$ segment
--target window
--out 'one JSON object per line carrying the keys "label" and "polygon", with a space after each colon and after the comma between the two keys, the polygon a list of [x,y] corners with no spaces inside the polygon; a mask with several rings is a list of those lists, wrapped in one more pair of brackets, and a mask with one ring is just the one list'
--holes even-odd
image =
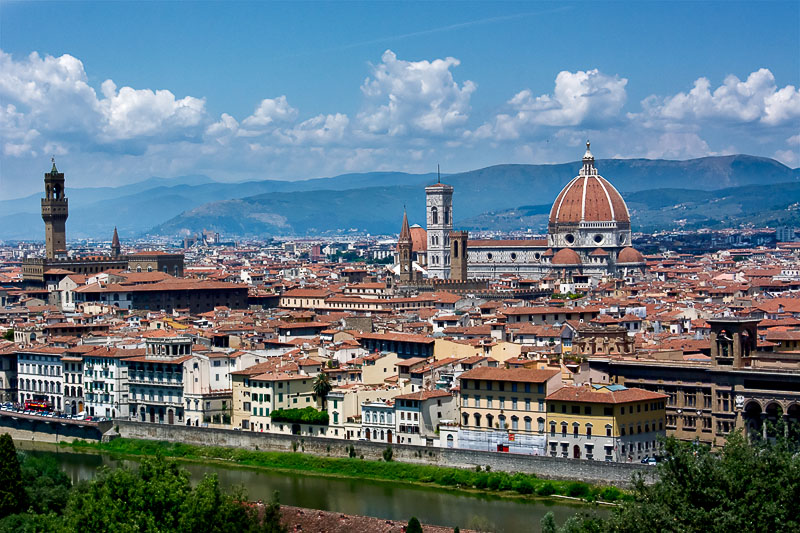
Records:
{"label": "window", "polygon": [[580,406],[576,405],[572,405],[574,406],[571,406],[571,414],[574,414],[579,415],[580,413]]}
{"label": "window", "polygon": [[566,422],[562,422],[561,425],[561,433],[562,437],[566,437],[567,435],[567,424]]}
{"label": "window", "polygon": [[513,410],[517,410],[518,408],[517,402],[517,398],[515,397],[513,398],[512,399],[512,408]]}
{"label": "window", "polygon": [[545,419],[541,417],[537,419],[538,426],[538,430],[540,433],[544,433],[545,429]]}
{"label": "window", "polygon": [[584,414],[587,415],[591,415],[592,413],[592,411],[591,406],[585,406],[584,409]]}
{"label": "window", "polygon": [[511,386],[511,391],[513,392],[517,392],[517,383],[512,383]]}
{"label": "window", "polygon": [[550,424],[550,435],[554,437],[556,434],[556,423],[555,421],[551,421]]}
{"label": "window", "polygon": [[573,422],[573,436],[576,437],[579,435],[579,425],[576,421],[574,424]]}
{"label": "window", "polygon": [[526,411],[530,411],[531,409],[531,402],[529,398],[526,398],[525,401],[525,409]]}
{"label": "window", "polygon": [[613,416],[613,407],[604,407],[604,416]]}
{"label": "window", "polygon": [[505,397],[500,397],[499,400],[499,405],[500,409],[505,409]]}
{"label": "window", "polygon": [[514,416],[511,417],[512,426],[512,430],[518,430],[518,417]]}
{"label": "window", "polygon": [[592,434],[592,425],[590,424],[586,424],[586,434],[587,438],[591,438]]}
{"label": "window", "polygon": [[488,398],[487,396],[487,408],[493,408],[493,397],[489,396]]}
{"label": "window", "polygon": [[538,410],[540,411],[544,411],[545,407],[544,406],[544,399],[539,399],[538,402]]}
{"label": "window", "polygon": [[609,424],[605,426],[606,431],[606,435],[607,437],[611,437],[612,435],[612,425]]}
{"label": "window", "polygon": [[476,395],[474,398],[474,407],[480,407],[480,396]]}

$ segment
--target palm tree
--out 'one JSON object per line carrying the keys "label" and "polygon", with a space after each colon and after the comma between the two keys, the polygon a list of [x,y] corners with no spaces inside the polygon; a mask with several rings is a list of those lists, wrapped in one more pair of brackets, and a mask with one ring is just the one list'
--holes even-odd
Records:
{"label": "palm tree", "polygon": [[332,386],[330,382],[329,376],[323,372],[320,372],[315,379],[313,385],[313,390],[315,395],[321,400],[323,408],[324,410],[327,394],[332,390]]}

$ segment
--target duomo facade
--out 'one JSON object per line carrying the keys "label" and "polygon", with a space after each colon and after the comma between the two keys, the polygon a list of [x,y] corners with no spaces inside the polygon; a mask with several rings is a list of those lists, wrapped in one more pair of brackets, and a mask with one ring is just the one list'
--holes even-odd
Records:
{"label": "duomo facade", "polygon": [[[556,198],[550,211],[547,238],[534,240],[468,240],[465,232],[453,232],[453,187],[439,183],[426,187],[426,207],[427,231],[417,225],[411,226],[405,221],[398,247],[397,264],[392,268],[405,282],[424,277],[444,279],[491,279],[510,273],[530,280],[548,276],[582,285],[607,276],[631,276],[644,272],[645,260],[641,253],[631,247],[631,227],[630,214],[623,198],[610,182],[598,174],[588,141],[579,174],[565,186]],[[405,259],[411,264],[401,265]]]}

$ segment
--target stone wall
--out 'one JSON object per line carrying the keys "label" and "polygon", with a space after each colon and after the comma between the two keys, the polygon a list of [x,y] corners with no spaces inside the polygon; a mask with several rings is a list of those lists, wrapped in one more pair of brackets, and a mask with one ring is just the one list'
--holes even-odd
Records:
{"label": "stone wall", "polygon": [[[492,471],[519,472],[534,474],[544,479],[566,479],[621,486],[629,486],[633,474],[639,472],[652,476],[655,468],[639,464],[628,464],[534,456],[434,447],[423,447],[393,444],[393,460],[411,463],[472,469],[478,465],[483,467],[490,466]],[[138,439],[171,441],[197,445],[221,446],[266,451],[293,451],[294,442],[298,452],[325,456],[348,457],[348,446],[353,445],[358,456],[373,460],[380,460],[387,444],[373,442],[248,432],[223,429],[214,429],[164,425],[124,421],[115,421],[121,437]]]}

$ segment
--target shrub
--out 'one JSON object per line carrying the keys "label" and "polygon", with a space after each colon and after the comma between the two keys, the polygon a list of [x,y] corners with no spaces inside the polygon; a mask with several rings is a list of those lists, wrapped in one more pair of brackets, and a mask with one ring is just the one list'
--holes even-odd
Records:
{"label": "shrub", "polygon": [[532,494],[535,488],[533,483],[525,476],[515,475],[512,479],[512,488],[517,492],[521,494]]}
{"label": "shrub", "polygon": [[622,492],[618,488],[614,487],[607,487],[601,491],[600,496],[602,500],[611,502],[619,500],[622,496]]}
{"label": "shrub", "polygon": [[351,444],[348,450],[348,454],[350,458],[355,458],[356,456],[356,454],[354,446]]}
{"label": "shrub", "polygon": [[416,517],[412,517],[409,521],[406,529],[406,533],[423,533],[423,530],[419,521]]}
{"label": "shrub", "polygon": [[580,482],[571,482],[567,487],[566,495],[571,497],[580,498],[584,498],[588,497],[590,493],[590,489],[588,485],[584,483]]}
{"label": "shrub", "polygon": [[536,494],[540,496],[548,496],[552,495],[556,493],[556,488],[551,482],[547,482],[542,485],[536,490]]}
{"label": "shrub", "polygon": [[292,409],[277,409],[271,412],[270,418],[274,422],[300,423],[328,425],[329,421],[329,416],[327,411],[319,411],[312,407],[307,407],[300,409],[296,408]]}
{"label": "shrub", "polygon": [[384,461],[389,462],[391,462],[393,457],[393,451],[391,447],[392,446],[387,446],[387,447],[382,453]]}

